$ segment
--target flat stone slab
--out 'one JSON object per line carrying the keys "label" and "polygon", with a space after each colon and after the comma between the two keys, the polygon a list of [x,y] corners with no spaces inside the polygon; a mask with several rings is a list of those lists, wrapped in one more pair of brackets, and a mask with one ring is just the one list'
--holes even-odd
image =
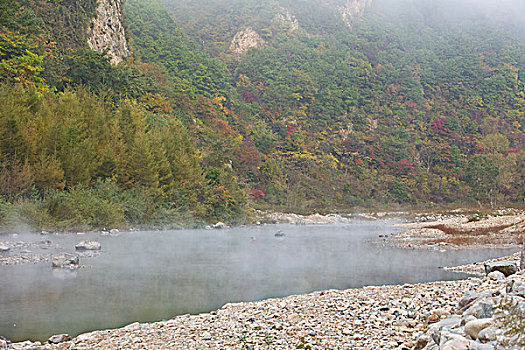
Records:
{"label": "flat stone slab", "polygon": [[101,245],[99,242],[93,241],[83,241],[81,242],[75,246],[75,249],[79,251],[92,250],[101,250]]}

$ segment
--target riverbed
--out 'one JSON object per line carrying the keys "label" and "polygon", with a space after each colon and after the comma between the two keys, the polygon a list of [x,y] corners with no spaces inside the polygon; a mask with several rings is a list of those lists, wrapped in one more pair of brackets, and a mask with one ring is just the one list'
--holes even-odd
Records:
{"label": "riverbed", "polygon": [[[428,251],[400,249],[375,243],[379,236],[399,232],[392,220],[334,225],[271,225],[243,227],[221,230],[194,230],[130,232],[108,235],[98,233],[46,235],[24,234],[1,236],[0,241],[39,242],[43,239],[51,241],[45,249],[50,254],[60,251],[73,252],[75,244],[82,240],[96,240],[102,244],[102,250],[98,256],[80,258],[81,268],[74,271],[52,269],[50,262],[0,266],[0,335],[12,340],[45,340],[52,334],[67,333],[74,336],[87,331],[119,327],[136,321],[145,322],[168,319],[177,315],[209,312],[231,302],[252,301],[329,289],[344,289],[373,285],[412,283],[461,279],[467,276],[443,270],[439,267],[458,265],[500,256],[509,253],[509,249],[489,249],[457,251]],[[17,254],[13,251],[4,254]]]}

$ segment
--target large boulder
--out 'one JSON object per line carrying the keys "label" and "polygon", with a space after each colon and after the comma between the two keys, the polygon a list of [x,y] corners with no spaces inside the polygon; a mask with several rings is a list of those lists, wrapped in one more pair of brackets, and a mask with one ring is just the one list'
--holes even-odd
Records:
{"label": "large boulder", "polygon": [[440,350],[462,350],[469,349],[476,345],[474,341],[467,339],[457,334],[445,333],[442,335],[439,347]]}
{"label": "large boulder", "polygon": [[496,271],[502,272],[505,276],[509,276],[514,274],[517,273],[518,269],[517,263],[514,261],[499,261],[497,262],[485,263],[485,270],[486,274]]}
{"label": "large boulder", "polygon": [[75,249],[79,251],[94,250],[101,250],[101,245],[99,242],[93,241],[83,241],[81,242],[75,246]]}
{"label": "large boulder", "polygon": [[78,268],[79,264],[79,257],[76,255],[65,253],[63,253],[52,257],[52,267],[57,268]]}
{"label": "large boulder", "polygon": [[498,295],[499,291],[495,290],[489,290],[479,293],[472,293],[468,294],[461,299],[460,300],[458,306],[458,310],[462,313],[469,308],[477,301],[484,299],[488,297],[492,297],[494,295]]}
{"label": "large boulder", "polygon": [[0,252],[6,252],[10,250],[10,247],[4,244],[0,243]]}
{"label": "large boulder", "polygon": [[493,321],[494,322],[492,318],[486,318],[484,319],[479,319],[468,322],[465,326],[465,333],[473,339],[475,340],[478,338],[478,334],[484,329],[489,327],[493,325]]}
{"label": "large boulder", "polygon": [[483,343],[487,343],[492,341],[496,341],[499,335],[500,335],[505,332],[504,331],[493,326],[491,326],[481,330],[478,334],[478,340],[482,342]]}
{"label": "large boulder", "polygon": [[477,301],[468,308],[463,314],[464,317],[471,315],[479,319],[490,318],[494,315],[494,303],[492,298],[485,298]]}

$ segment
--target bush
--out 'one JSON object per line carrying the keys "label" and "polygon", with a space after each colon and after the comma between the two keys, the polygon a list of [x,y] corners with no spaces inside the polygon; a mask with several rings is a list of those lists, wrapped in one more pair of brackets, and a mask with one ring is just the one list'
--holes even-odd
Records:
{"label": "bush", "polygon": [[117,201],[119,191],[115,184],[109,185],[105,183],[98,183],[94,188],[86,189],[81,186],[77,186],[67,191],[54,191],[47,194],[45,201],[46,210],[55,222],[56,229],[74,229],[78,230],[108,227],[113,227],[122,226],[126,223],[123,206]]}
{"label": "bush", "polygon": [[158,203],[156,203],[153,195],[144,188],[131,188],[133,189],[123,192],[120,197],[122,205],[124,209],[124,214],[128,223],[132,225],[143,225],[152,224],[155,220],[155,216],[158,209]]}
{"label": "bush", "polygon": [[1,196],[0,199],[0,224],[3,224],[8,213],[9,209],[9,205]]}

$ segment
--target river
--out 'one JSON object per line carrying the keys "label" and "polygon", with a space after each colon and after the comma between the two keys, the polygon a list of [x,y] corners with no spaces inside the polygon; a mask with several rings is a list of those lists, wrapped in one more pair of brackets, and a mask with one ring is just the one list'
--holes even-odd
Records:
{"label": "river", "polygon": [[[469,263],[503,255],[510,250],[468,250],[447,252],[397,249],[370,242],[382,235],[397,232],[391,220],[345,224],[316,226],[280,225],[252,226],[221,230],[195,230],[124,232],[116,236],[105,236],[95,232],[83,235],[67,234],[46,235],[52,243],[48,253],[60,251],[74,252],[74,245],[83,240],[96,240],[102,244],[101,255],[94,257],[81,257],[82,268],[75,271],[52,269],[49,263],[0,266],[0,335],[14,341],[47,339],[51,334],[66,333],[74,336],[87,331],[120,327],[136,321],[145,322],[161,320],[182,314],[195,314],[212,311],[229,302],[251,301],[328,289],[343,289],[372,285],[412,283],[465,278],[465,275],[444,271],[438,267]],[[34,234],[0,235],[0,241],[40,241],[44,236]],[[276,237],[275,232],[283,231],[284,237]]]}

